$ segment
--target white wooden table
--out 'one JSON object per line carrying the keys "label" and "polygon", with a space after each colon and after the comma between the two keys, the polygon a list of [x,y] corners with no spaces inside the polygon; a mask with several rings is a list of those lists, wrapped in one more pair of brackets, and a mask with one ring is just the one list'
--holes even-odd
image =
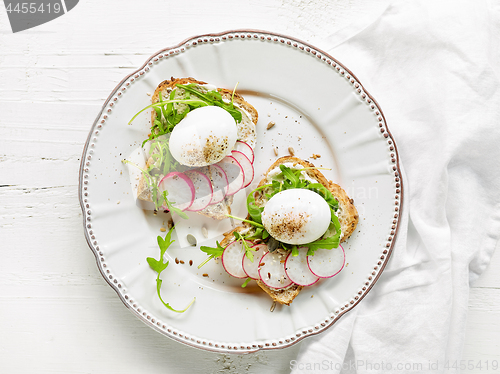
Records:
{"label": "white wooden table", "polygon": [[[12,34],[4,7],[0,4],[0,238],[2,259],[0,265],[0,373],[287,373],[300,347],[241,356],[215,354],[183,346],[155,332],[132,315],[102,278],[84,238],[78,194],[78,174],[81,154],[88,132],[106,97],[122,78],[136,69],[157,50],[174,45],[188,37],[205,33],[245,28],[260,29],[290,35],[317,45],[325,35],[335,32],[362,15],[382,9],[388,1],[352,0],[320,0],[309,2],[301,0],[205,1],[105,1],[89,0],[80,2],[74,10],[51,22],[23,32]],[[488,269],[471,290],[464,360],[500,360],[500,274],[500,254],[498,250]]]}

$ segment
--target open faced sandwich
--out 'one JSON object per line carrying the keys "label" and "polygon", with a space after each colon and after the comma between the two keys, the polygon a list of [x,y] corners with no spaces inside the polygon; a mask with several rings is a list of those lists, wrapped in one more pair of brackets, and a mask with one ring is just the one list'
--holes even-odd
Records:
{"label": "open faced sandwich", "polygon": [[[345,254],[341,245],[354,231],[358,222],[358,214],[353,202],[339,185],[327,180],[321,172],[312,164],[296,157],[286,156],[275,161],[267,171],[256,189],[251,192],[247,199],[248,216],[242,220],[242,224],[226,234],[218,245],[225,270],[234,277],[252,279],[277,303],[289,305],[304,287],[315,284],[319,279],[332,277],[344,268]],[[216,252],[205,249],[208,254]]]}
{"label": "open faced sandwich", "polygon": [[231,212],[230,208],[234,194],[250,184],[253,179],[253,163],[256,138],[255,126],[258,120],[258,114],[255,108],[234,91],[213,86],[191,78],[172,78],[159,84],[152,96],[152,104],[140,111],[130,122],[145,110],[152,108],[151,123],[151,132],[148,138],[143,144],[147,157],[137,189],[137,197],[141,200],[154,203],[155,210],[172,210],[180,215],[185,211],[193,211],[218,220],[226,218]]}

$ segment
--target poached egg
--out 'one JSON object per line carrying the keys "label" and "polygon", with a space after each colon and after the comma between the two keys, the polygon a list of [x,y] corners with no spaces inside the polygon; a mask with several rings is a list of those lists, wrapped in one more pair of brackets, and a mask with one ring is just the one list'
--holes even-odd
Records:
{"label": "poached egg", "polygon": [[218,162],[231,153],[238,136],[236,123],[234,119],[227,111],[220,107],[216,106],[205,106],[193,110],[187,114],[185,118],[176,125],[173,130],[170,137],[170,151],[172,155],[180,164],[193,167],[207,166]]}
{"label": "poached egg", "polygon": [[331,216],[330,208],[327,202],[317,193],[306,189],[290,189],[278,193],[271,198],[266,204],[261,216],[263,225],[270,235],[274,238],[284,243],[296,245],[306,244],[314,241],[320,238],[327,230],[330,224]]}

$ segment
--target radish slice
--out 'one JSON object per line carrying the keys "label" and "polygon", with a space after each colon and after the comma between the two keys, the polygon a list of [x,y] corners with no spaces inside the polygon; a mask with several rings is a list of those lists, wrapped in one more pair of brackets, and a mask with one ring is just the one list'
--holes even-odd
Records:
{"label": "radish slice", "polygon": [[209,178],[212,185],[213,196],[210,204],[214,204],[218,203],[222,201],[226,195],[229,188],[227,175],[221,167],[217,165],[212,165],[204,167],[198,169]]}
{"label": "radish slice", "polygon": [[186,210],[193,211],[199,211],[207,207],[210,203],[212,199],[213,193],[212,183],[209,178],[205,174],[198,170],[194,169],[183,172],[192,180],[195,190],[195,198],[191,206]]}
{"label": "radish slice", "polygon": [[312,285],[317,282],[320,278],[311,272],[308,265],[307,254],[308,248],[304,247],[298,248],[299,253],[297,256],[293,256],[292,253],[289,254],[285,262],[285,271],[291,281],[302,286],[308,286]]}
{"label": "radish slice", "polygon": [[161,194],[165,189],[168,193],[167,197],[169,202],[171,202],[173,206],[181,210],[186,210],[193,204],[195,197],[195,188],[193,183],[190,178],[181,172],[170,172],[160,181],[158,187]]}
{"label": "radish slice", "polygon": [[[238,278],[245,278],[248,276],[243,269],[242,265],[243,257],[245,254],[245,250],[240,239],[231,243],[226,247],[221,257],[223,266],[227,273],[232,276]],[[250,245],[253,244],[250,242],[246,242]]]}
{"label": "radish slice", "polygon": [[258,268],[262,257],[268,252],[267,245],[265,244],[258,244],[251,247],[255,250],[253,253],[253,262],[246,256],[243,257],[243,261],[242,265],[243,269],[247,275],[249,277],[253,279],[260,279]]}
{"label": "radish slice", "polygon": [[242,152],[250,161],[252,164],[254,161],[254,152],[252,148],[248,143],[241,141],[237,141],[234,146],[234,150]]}
{"label": "radish slice", "polygon": [[339,248],[325,249],[319,249],[315,251],[314,255],[307,256],[308,264],[310,270],[314,274],[321,278],[328,278],[332,277],[337,274],[343,269],[345,262],[345,253],[343,248],[339,244]]}
{"label": "radish slice", "polygon": [[259,274],[260,280],[264,283],[269,287],[276,289],[280,289],[285,288],[289,286],[293,283],[288,277],[285,272],[285,268],[284,264],[285,260],[285,256],[279,254],[275,252],[269,252],[262,257],[259,266]]}
{"label": "radish slice", "polygon": [[243,169],[239,163],[233,156],[227,156],[216,164],[216,165],[220,166],[225,172],[228,179],[228,190],[226,196],[230,196],[235,194],[237,192],[243,187],[244,179],[245,178]]}
{"label": "radish slice", "polygon": [[231,153],[232,157],[234,157],[238,162],[242,168],[244,172],[244,177],[243,188],[248,187],[246,186],[250,185],[253,180],[254,176],[254,170],[253,166],[251,162],[246,155],[239,151],[234,151],[234,149]]}

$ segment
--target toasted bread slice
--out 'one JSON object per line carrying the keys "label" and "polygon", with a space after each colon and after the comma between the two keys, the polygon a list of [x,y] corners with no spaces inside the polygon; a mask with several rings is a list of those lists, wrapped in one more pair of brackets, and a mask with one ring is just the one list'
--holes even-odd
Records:
{"label": "toasted bread slice", "polygon": [[[342,232],[340,241],[343,242],[353,233],[357,225],[359,218],[357,210],[353,204],[353,200],[349,198],[347,194],[339,185],[327,180],[319,170],[315,169],[308,169],[304,171],[308,177],[315,181],[320,183],[330,190],[339,203],[339,208],[337,212]],[[284,289],[274,289],[269,287],[261,281],[257,279],[257,284],[276,302],[282,304],[289,305],[304,287],[294,284]],[[284,164],[292,168],[300,169],[315,166],[311,163],[293,156],[286,156],[280,158],[273,163],[266,172],[263,179],[259,182],[259,187],[270,182],[270,179],[278,167],[279,171],[279,165]],[[224,247],[235,239],[233,233],[235,231],[242,233],[252,230],[251,224],[244,223],[225,235],[220,244]],[[259,206],[264,206],[267,202],[262,193],[256,196],[255,203]],[[283,252],[283,258],[287,255]]]}
{"label": "toasted bread slice", "polygon": [[[239,109],[242,114],[242,120],[237,126],[238,140],[246,142],[254,149],[256,141],[256,134],[255,127],[258,121],[258,112],[254,107],[244,100],[242,96],[227,89],[221,88],[216,89],[227,103],[232,99],[235,106]],[[204,82],[191,78],[173,78],[161,82],[156,89],[152,96],[152,103],[158,103],[160,94],[164,100],[169,98],[172,91],[177,88],[174,98],[182,98],[185,94],[183,89],[175,87],[178,83],[184,85],[194,83],[198,85],[207,91],[215,89],[215,87],[209,86]],[[197,213],[219,220],[227,218],[226,215],[231,213],[232,195],[219,203],[211,205]],[[151,192],[145,180],[141,179],[138,186],[138,198],[145,201],[152,201]],[[175,108],[180,111],[184,110],[185,104],[175,103]],[[156,113],[153,109],[151,116],[151,123],[153,123],[156,117]],[[152,163],[151,157],[146,164],[147,167]]]}

